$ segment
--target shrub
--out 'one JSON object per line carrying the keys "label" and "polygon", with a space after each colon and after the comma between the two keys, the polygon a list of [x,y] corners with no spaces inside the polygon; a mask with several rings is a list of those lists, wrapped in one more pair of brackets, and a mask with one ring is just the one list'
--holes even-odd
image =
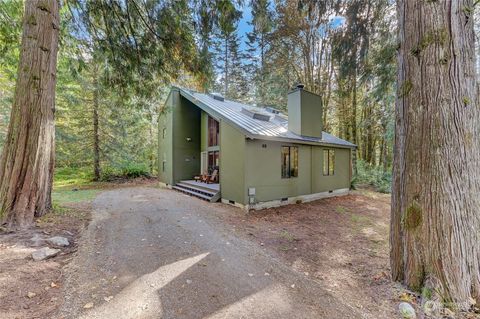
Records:
{"label": "shrub", "polygon": [[121,172],[123,177],[128,178],[135,178],[145,176],[150,176],[149,171],[146,165],[142,164],[132,163],[125,163],[121,168]]}
{"label": "shrub", "polygon": [[150,176],[149,170],[145,164],[139,164],[130,162],[126,162],[117,167],[113,166],[106,166],[102,168],[102,172],[101,181],[111,181],[117,179],[126,179],[142,177],[142,176],[146,177]]}
{"label": "shrub", "polygon": [[361,185],[361,184],[373,186],[376,191],[383,193],[390,193],[391,191],[392,176],[391,171],[384,172],[381,167],[373,166],[361,160],[357,160],[357,175],[353,178],[352,183],[352,188],[355,188],[356,185]]}

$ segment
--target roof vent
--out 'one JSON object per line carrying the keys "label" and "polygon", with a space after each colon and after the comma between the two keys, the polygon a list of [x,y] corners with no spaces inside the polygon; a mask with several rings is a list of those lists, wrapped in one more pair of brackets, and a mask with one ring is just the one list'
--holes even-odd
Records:
{"label": "roof vent", "polygon": [[265,109],[266,111],[271,113],[274,114],[279,114],[281,113],[280,110],[277,109],[272,106],[269,106],[265,107]]}
{"label": "roof vent", "polygon": [[242,113],[254,119],[260,120],[263,121],[269,121],[270,119],[270,115],[252,108],[247,108],[243,107],[242,109]]}
{"label": "roof vent", "polygon": [[305,86],[303,85],[305,84],[299,83],[296,85],[296,88],[300,89],[304,89]]}
{"label": "roof vent", "polygon": [[217,93],[209,93],[209,96],[216,100],[221,101],[223,102],[224,100],[224,98],[221,94]]}

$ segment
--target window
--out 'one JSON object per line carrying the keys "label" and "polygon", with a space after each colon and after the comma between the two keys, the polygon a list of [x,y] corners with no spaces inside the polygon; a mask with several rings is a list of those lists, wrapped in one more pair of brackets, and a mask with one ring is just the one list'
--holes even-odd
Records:
{"label": "window", "polygon": [[288,146],[283,146],[281,152],[281,170],[282,178],[298,177],[298,147]]}
{"label": "window", "polygon": [[162,132],[162,136],[164,140],[166,136],[166,128],[163,128]]}
{"label": "window", "polygon": [[218,171],[219,165],[219,151],[212,151],[208,152],[208,171],[210,175],[214,170],[216,170]]}
{"label": "window", "polygon": [[327,176],[332,175],[334,175],[335,165],[335,157],[334,150],[323,150],[323,175]]}
{"label": "window", "polygon": [[217,146],[219,141],[219,122],[217,121],[213,118],[209,116],[208,119],[208,146]]}

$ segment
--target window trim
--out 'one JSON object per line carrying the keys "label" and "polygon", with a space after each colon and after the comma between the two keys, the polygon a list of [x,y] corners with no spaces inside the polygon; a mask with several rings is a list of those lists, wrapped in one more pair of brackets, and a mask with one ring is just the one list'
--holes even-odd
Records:
{"label": "window trim", "polygon": [[[323,165],[322,170],[323,176],[334,176],[335,174],[335,149],[323,149]],[[333,165],[331,165],[331,160],[333,161]],[[325,154],[327,155],[325,159]]]}

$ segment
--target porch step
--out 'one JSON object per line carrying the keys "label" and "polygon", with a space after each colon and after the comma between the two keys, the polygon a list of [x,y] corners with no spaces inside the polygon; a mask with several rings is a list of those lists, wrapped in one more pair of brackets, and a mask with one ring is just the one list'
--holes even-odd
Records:
{"label": "porch step", "polygon": [[186,188],[213,196],[214,195],[218,192],[212,189],[191,183],[184,181],[182,181],[176,184],[176,185],[181,187]]}
{"label": "porch step", "polygon": [[221,192],[217,191],[217,192],[199,187],[187,184],[180,182],[181,183],[177,183],[175,186],[171,187],[176,190],[180,191],[186,194],[193,196],[212,202],[216,202],[220,198],[219,193]]}

